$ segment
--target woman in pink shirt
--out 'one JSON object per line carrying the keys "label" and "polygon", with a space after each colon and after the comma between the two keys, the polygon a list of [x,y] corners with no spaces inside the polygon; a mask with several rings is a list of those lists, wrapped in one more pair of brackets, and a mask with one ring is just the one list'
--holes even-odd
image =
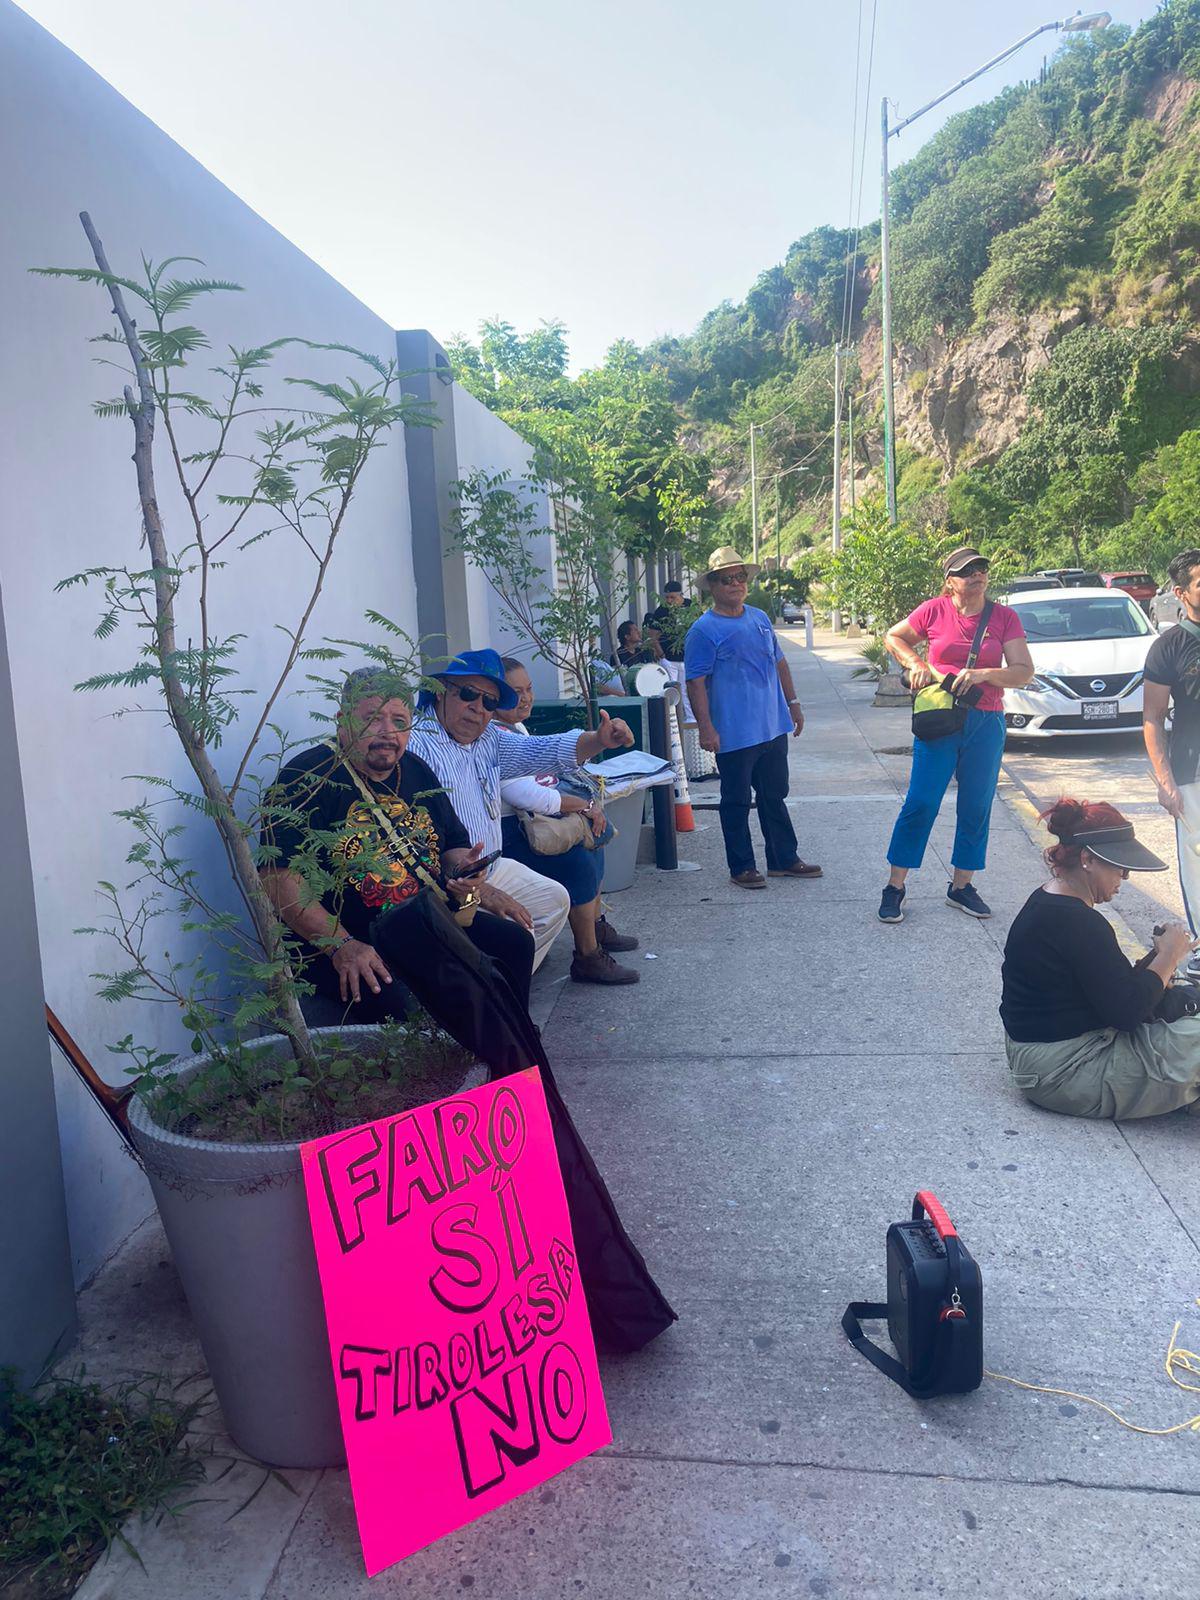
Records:
{"label": "woman in pink shirt", "polygon": [[[908,670],[913,691],[953,673],[952,693],[959,695],[978,686],[982,690],[959,730],[937,740],[914,739],[910,784],[887,851],[890,874],[877,915],[882,922],[901,922],[908,870],[919,866],[951,776],[958,780],[956,830],[952,859],[953,876],[946,895],[948,904],[972,916],[985,919],[992,913],[973,885],[973,874],[985,865],[990,816],[1004,744],[1003,689],[1024,687],[1033,676],[1033,665],[1017,612],[987,600],[989,562],[977,550],[965,546],[948,554],[943,563],[946,584],[944,594],[924,602],[885,635],[889,653]],[[984,606],[991,607],[975,665],[968,670],[967,661]],[[928,662],[915,649],[921,641],[928,642]]]}

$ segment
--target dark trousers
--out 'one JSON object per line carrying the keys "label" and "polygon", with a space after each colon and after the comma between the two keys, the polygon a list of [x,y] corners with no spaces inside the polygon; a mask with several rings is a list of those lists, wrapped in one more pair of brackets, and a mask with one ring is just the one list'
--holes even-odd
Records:
{"label": "dark trousers", "polygon": [[[475,947],[502,965],[514,992],[524,1007],[528,1006],[534,951],[533,937],[517,923],[480,909],[469,927],[463,930]],[[376,995],[360,982],[360,1001],[346,1006],[345,1023],[374,1024],[393,1018],[402,1019],[410,1008],[412,998],[405,984],[402,951],[393,950],[385,959],[393,978],[392,985],[380,983],[380,993]],[[340,979],[330,959],[323,955],[313,961],[304,974],[319,992],[340,1002]]]}
{"label": "dark trousers", "polygon": [[749,824],[752,790],[764,839],[767,870],[788,868],[798,859],[797,840],[784,802],[789,792],[787,734],[781,734],[773,740],[715,756],[721,780],[719,812],[730,874],[735,877],[756,867]]}

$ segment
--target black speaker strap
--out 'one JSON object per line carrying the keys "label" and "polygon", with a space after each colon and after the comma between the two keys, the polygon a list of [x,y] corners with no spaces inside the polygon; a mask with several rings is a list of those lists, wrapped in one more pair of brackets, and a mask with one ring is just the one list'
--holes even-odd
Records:
{"label": "black speaker strap", "polygon": [[859,1319],[876,1320],[886,1318],[888,1309],[886,1303],[854,1302],[847,1307],[842,1319],[842,1327],[852,1345],[876,1367],[912,1397],[921,1398],[925,1392],[913,1386],[904,1368],[863,1333]]}

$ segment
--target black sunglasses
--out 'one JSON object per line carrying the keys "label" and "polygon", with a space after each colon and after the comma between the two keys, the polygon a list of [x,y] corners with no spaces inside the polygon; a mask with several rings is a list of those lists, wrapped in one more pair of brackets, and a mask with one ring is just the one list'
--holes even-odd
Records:
{"label": "black sunglasses", "polygon": [[494,713],[499,709],[500,703],[499,697],[473,688],[453,685],[452,690],[463,703],[472,704],[477,700],[482,700],[483,708],[490,713]]}
{"label": "black sunglasses", "polygon": [[712,574],[711,582],[724,585],[730,585],[740,583],[744,583],[748,581],[747,575],[744,571],[740,573],[720,572]]}
{"label": "black sunglasses", "polygon": [[989,563],[984,560],[976,560],[961,568],[955,570],[949,575],[963,578],[989,572]]}

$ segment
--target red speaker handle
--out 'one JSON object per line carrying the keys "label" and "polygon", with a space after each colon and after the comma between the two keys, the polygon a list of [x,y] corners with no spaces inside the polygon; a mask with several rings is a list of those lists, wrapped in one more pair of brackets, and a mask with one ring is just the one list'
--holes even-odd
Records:
{"label": "red speaker handle", "polygon": [[923,1212],[927,1215],[941,1238],[957,1237],[956,1230],[947,1213],[932,1191],[919,1191],[915,1197],[913,1205],[914,1220]]}

